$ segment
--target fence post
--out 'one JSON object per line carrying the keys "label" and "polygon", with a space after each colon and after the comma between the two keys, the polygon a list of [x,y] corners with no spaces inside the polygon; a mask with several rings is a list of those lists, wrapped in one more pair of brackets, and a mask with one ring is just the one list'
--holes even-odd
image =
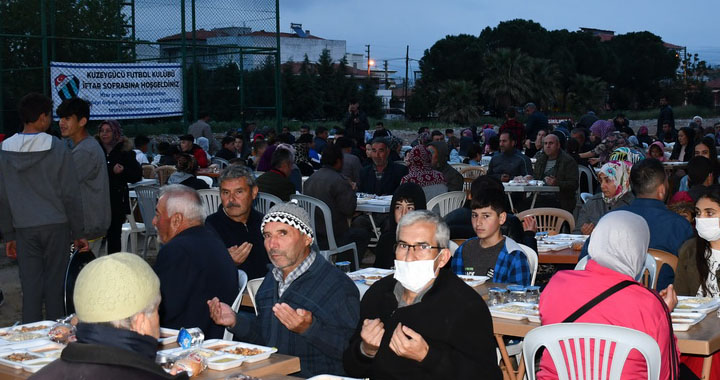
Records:
{"label": "fence post", "polygon": [[186,65],[186,41],[185,34],[186,30],[185,26],[185,0],[181,0],[181,47],[182,61],[183,83],[183,124],[186,125],[188,120],[187,116],[187,84]]}
{"label": "fence post", "polygon": [[239,86],[240,94],[240,108],[241,126],[244,131],[245,127],[245,107],[244,84],[244,52],[242,46],[240,49],[240,60],[239,64],[240,72],[240,81]]}
{"label": "fence post", "polygon": [[193,72],[193,117],[190,119],[193,121],[197,120],[199,116],[198,113],[198,101],[199,103],[197,88],[197,78],[198,74],[197,69],[197,59],[196,46],[197,42],[196,37],[196,5],[195,0],[191,0],[192,7],[192,11],[191,15],[192,19],[192,52],[193,60],[192,58]]}
{"label": "fence post", "polygon": [[47,29],[46,8],[46,0],[40,0],[40,7],[41,29],[41,48],[42,70],[43,94],[47,96],[49,95],[48,80],[49,82],[48,53]]}
{"label": "fence post", "polygon": [[276,44],[275,75],[275,96],[276,130],[279,135],[282,130],[282,123],[281,78],[281,62],[280,39],[280,29],[279,0],[276,0]]}
{"label": "fence post", "polygon": [[[5,133],[4,120],[4,101],[3,94],[4,90],[3,79],[4,72],[3,71],[3,60],[2,56],[4,45],[4,37],[1,36],[4,32],[0,27],[0,132]],[[0,25],[3,25],[2,18],[3,20],[3,7],[0,7]]]}

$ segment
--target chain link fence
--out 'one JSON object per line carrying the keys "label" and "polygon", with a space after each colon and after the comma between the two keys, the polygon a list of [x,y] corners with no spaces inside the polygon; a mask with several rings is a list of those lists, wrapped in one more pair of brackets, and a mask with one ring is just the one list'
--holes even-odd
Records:
{"label": "chain link fence", "polygon": [[49,96],[51,91],[50,62],[95,63],[177,63],[183,66],[183,104],[184,117],[134,120],[127,123],[172,125],[182,129],[205,111],[215,120],[237,122],[238,128],[246,118],[257,117],[276,118],[279,124],[280,107],[279,68],[275,63],[279,53],[279,30],[278,0],[64,0],[5,0],[0,3],[0,131],[10,135],[22,128],[16,113],[16,106],[20,98],[29,92],[40,92]]}

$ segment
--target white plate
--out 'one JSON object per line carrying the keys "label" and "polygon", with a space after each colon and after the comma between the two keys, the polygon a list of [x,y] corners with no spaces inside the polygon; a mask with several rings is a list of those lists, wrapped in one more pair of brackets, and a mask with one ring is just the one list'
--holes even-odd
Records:
{"label": "white plate", "polygon": [[[537,310],[537,305],[528,303],[518,302],[513,302],[500,305],[496,305],[489,308],[492,316],[516,320],[522,320],[537,316],[538,318],[533,320],[539,321],[539,313]],[[507,310],[511,307],[517,310]]]}
{"label": "white plate", "polygon": [[567,241],[571,242],[579,240],[586,240],[589,236],[590,235],[585,235],[565,234],[556,234],[558,235],[549,236],[545,237],[544,241]]}
{"label": "white plate", "polygon": [[29,360],[22,363],[22,369],[29,372],[34,373],[56,360],[55,358],[50,358],[44,357],[39,359]]}
{"label": "white plate", "polygon": [[[179,333],[179,330],[161,327],[160,329],[160,333],[161,337],[157,339],[159,343],[161,345],[168,345],[172,343],[177,341],[177,337]],[[163,337],[163,336],[165,335],[169,335],[165,337]]]}
{"label": "white plate", "polygon": [[8,360],[7,361],[6,357],[13,354],[27,354],[34,357],[39,358],[44,358],[40,355],[23,350],[16,350],[14,351],[7,351],[1,354],[0,355],[0,364],[13,368],[17,369],[21,369],[23,365],[23,362],[19,362]]}
{"label": "white plate", "polygon": [[208,368],[219,371],[224,371],[233,368],[239,367],[244,362],[244,357],[236,355],[225,354],[219,355],[209,359],[207,361]]}
{"label": "white plate", "polygon": [[[269,358],[271,354],[277,352],[277,348],[273,347],[269,347],[257,345],[246,343],[239,343],[235,342],[238,344],[232,347],[224,349],[220,352],[227,353],[233,355],[237,355],[243,357],[245,362],[251,363],[267,359]],[[230,351],[237,348],[259,349],[263,351],[262,353],[254,355],[244,355],[232,353]]]}
{"label": "white plate", "polygon": [[[708,313],[720,307],[720,300],[715,299],[708,297],[700,297],[678,296],[678,305],[676,306],[674,311],[679,312],[691,312]],[[690,302],[690,300],[701,300],[704,302]]]}
{"label": "white plate", "polygon": [[478,276],[462,275],[458,275],[458,277],[462,279],[466,284],[472,287],[474,287],[482,284],[486,282],[489,278],[488,276]]}
{"label": "white plate", "polygon": [[674,312],[670,314],[673,319],[673,331],[686,331],[699,322],[703,320],[707,315],[703,313],[689,312]]}
{"label": "white plate", "polygon": [[[12,336],[23,335],[35,335],[39,334],[43,336],[34,338],[37,339],[47,338],[47,331],[58,322],[50,321],[40,321],[26,324],[3,328],[0,329],[0,345],[20,343],[35,339],[19,340],[12,339]],[[42,329],[23,333],[20,329],[25,328],[37,327],[35,326],[42,326]]]}
{"label": "white plate", "polygon": [[558,251],[561,250],[569,248],[573,245],[569,242],[559,242],[550,244],[543,242],[538,242],[537,244],[538,252]]}

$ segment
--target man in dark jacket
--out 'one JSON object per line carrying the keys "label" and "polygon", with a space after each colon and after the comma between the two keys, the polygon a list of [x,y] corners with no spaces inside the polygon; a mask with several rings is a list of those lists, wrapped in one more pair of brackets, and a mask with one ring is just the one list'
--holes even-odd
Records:
{"label": "man in dark jacket", "polygon": [[271,156],[271,170],[267,171],[257,178],[257,183],[259,191],[274,195],[286,202],[290,200],[290,195],[295,194],[295,187],[290,180],[290,175],[293,169],[294,159],[292,152],[286,149],[276,149]]}
{"label": "man in dark jacket", "polygon": [[[221,158],[229,161],[237,158],[236,143],[236,138],[233,136],[225,136],[222,140],[222,147],[215,155],[215,157]],[[242,139],[239,140],[242,141]]]}
{"label": "man in dark jacket", "polygon": [[365,131],[369,129],[369,123],[366,114],[359,109],[359,102],[354,99],[349,101],[348,112],[343,123],[345,130],[345,135],[350,138],[355,140],[356,146],[361,147],[365,142]]}
{"label": "man in dark jacket", "polygon": [[367,292],[362,300],[360,308],[360,319],[343,357],[344,366],[350,376],[389,379],[468,379],[472,378],[502,379],[501,372],[497,364],[492,320],[487,306],[478,293],[468,286],[454,274],[441,268],[447,264],[452,254],[447,247],[449,242],[449,230],[439,216],[428,210],[417,210],[406,214],[400,221],[398,228],[398,246],[395,253],[396,263],[400,265],[426,260],[432,263],[433,275],[424,277],[424,284],[415,277],[424,273],[409,272],[410,276],[403,276],[401,270],[376,282]]}
{"label": "man in dark jacket", "polygon": [[[339,147],[335,145],[328,145],[321,159],[322,167],[306,180],[303,189],[303,194],[322,200],[330,209],[334,239],[339,247],[355,241],[360,256],[364,253],[369,243],[369,235],[363,230],[349,227],[348,222],[353,216],[357,203],[356,194],[349,180],[340,174],[343,164],[343,155]],[[318,212],[315,219],[315,229],[318,239],[318,244],[321,249],[328,249],[328,239],[324,216]],[[338,261],[351,256],[341,255]]]}
{"label": "man in dark jacket", "polygon": [[436,170],[441,172],[446,180],[448,189],[448,191],[463,191],[464,179],[460,173],[448,163],[448,144],[444,141],[436,141],[428,144],[428,150],[432,153],[431,166]]}
{"label": "man in dark jacket", "polygon": [[572,213],[576,205],[576,191],[579,184],[578,179],[579,175],[577,162],[568,154],[560,148],[560,142],[559,137],[553,134],[548,134],[543,141],[543,151],[537,155],[537,160],[535,164],[534,173],[535,179],[544,181],[547,186],[559,186],[561,192],[557,193],[540,193],[537,200],[536,207],[541,206],[544,204],[550,207],[559,207]]}
{"label": "man in dark jacket", "polygon": [[535,140],[538,130],[549,130],[549,126],[547,116],[538,110],[534,103],[527,103],[524,108],[525,112],[528,116],[525,129],[527,137],[531,142]]}
{"label": "man in dark jacket", "polygon": [[529,157],[519,152],[515,148],[515,137],[511,131],[507,130],[501,132],[499,137],[501,154],[493,156],[489,164],[487,174],[504,182],[509,182],[513,177],[520,176],[532,175],[532,163]]}
{"label": "man in dark jacket", "polygon": [[229,165],[219,177],[221,205],[217,212],[208,216],[205,221],[205,226],[214,230],[224,242],[227,249],[235,264],[248,275],[249,279],[264,277],[268,270],[269,259],[264,247],[263,238],[260,228],[263,215],[253,208],[253,202],[257,195],[258,191],[255,178],[251,171],[242,165]]}
{"label": "man in dark jacket", "polygon": [[160,321],[162,326],[177,329],[184,327],[198,327],[204,332],[206,339],[223,338],[223,328],[214,324],[210,318],[206,303],[209,298],[217,297],[224,302],[232,304],[238,293],[238,277],[236,268],[222,241],[203,225],[203,207],[199,196],[195,190],[182,185],[168,185],[163,188],[157,204],[157,212],[153,221],[158,233],[158,237],[164,244],[158,254],[154,269],[160,279],[160,288],[162,296],[160,307]]}
{"label": "man in dark jacket", "polygon": [[657,131],[661,131],[664,124],[669,124],[671,129],[675,131],[675,124],[674,115],[672,109],[668,103],[667,98],[668,97],[662,96],[659,101],[660,105],[660,110],[657,123]]}
{"label": "man in dark jacket", "polygon": [[129,253],[119,253],[94,260],[84,267],[77,278],[74,293],[74,303],[79,321],[76,334],[77,342],[70,343],[62,352],[60,358],[49,364],[30,378],[40,380],[64,380],[87,379],[120,380],[131,379],[187,379],[187,375],[172,376],[164,371],[162,367],[155,363],[155,359],[160,329],[158,306],[160,302],[160,281],[148,264],[139,256]]}
{"label": "man in dark jacket", "polygon": [[380,195],[391,195],[399,185],[402,178],[408,174],[408,168],[403,165],[388,161],[389,151],[387,140],[383,138],[372,139],[371,150],[372,148],[371,156],[373,163],[363,168],[360,175],[360,179],[359,190],[364,193]]}

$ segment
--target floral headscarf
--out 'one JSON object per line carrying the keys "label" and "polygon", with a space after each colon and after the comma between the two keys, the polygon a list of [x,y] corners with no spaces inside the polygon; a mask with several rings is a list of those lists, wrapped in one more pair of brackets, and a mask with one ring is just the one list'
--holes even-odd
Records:
{"label": "floral headscarf", "polygon": [[405,161],[408,167],[409,174],[402,178],[401,183],[416,183],[422,187],[440,184],[446,184],[446,181],[442,173],[431,168],[431,154],[425,146],[421,145],[418,145],[411,149],[405,157]]}
{"label": "floral headscarf", "polygon": [[428,132],[424,132],[419,135],[417,140],[419,145],[424,145],[429,142],[431,141],[431,134]]}
{"label": "floral headscarf", "polygon": [[630,164],[634,164],[644,159],[645,159],[645,155],[640,151],[636,149],[628,147],[618,147],[610,154],[609,159],[611,161],[626,161],[630,163]]}
{"label": "floral headscarf", "polygon": [[608,198],[603,194],[603,200],[608,204],[616,202],[621,197],[631,190],[630,177],[630,173],[632,165],[630,162],[624,161],[610,161],[602,166],[598,174],[603,174],[616,184],[616,189],[614,195]]}
{"label": "floral headscarf", "polygon": [[614,125],[612,121],[604,120],[598,120],[592,124],[590,128],[590,132],[598,137],[602,140],[606,139],[615,129]]}

